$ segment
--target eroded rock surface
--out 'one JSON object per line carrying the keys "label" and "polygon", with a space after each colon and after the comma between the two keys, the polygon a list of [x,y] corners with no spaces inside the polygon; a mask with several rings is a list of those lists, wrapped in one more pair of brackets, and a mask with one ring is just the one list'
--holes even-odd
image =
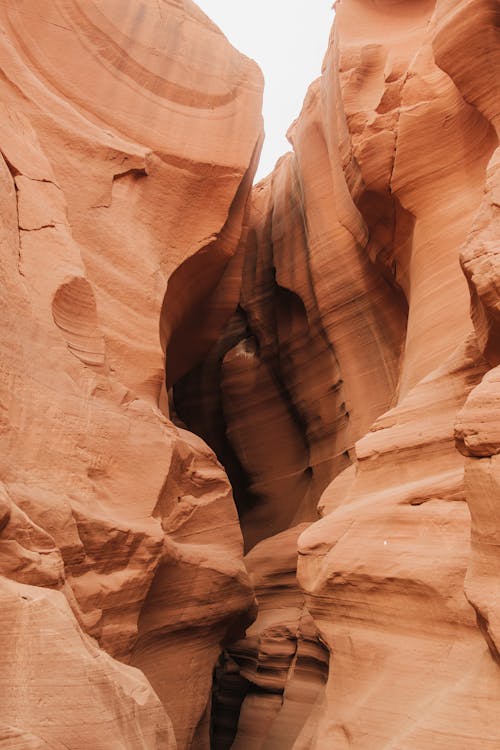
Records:
{"label": "eroded rock surface", "polygon": [[[297,750],[397,750],[496,748],[500,743],[495,717],[500,707],[500,614],[496,605],[497,553],[498,366],[500,362],[498,315],[498,87],[496,69],[500,15],[496,3],[479,0],[378,1],[346,0],[336,3],[336,15],[321,78],[310,86],[301,114],[288,133],[294,151],[282,158],[271,175],[254,188],[245,255],[240,308],[204,362],[177,384],[174,400],[186,423],[212,445],[232,476],[249,561],[275,545],[277,581],[284,547],[294,542],[290,529],[305,521],[309,525],[298,540],[298,577],[319,639],[329,650],[329,676],[323,702],[299,736],[275,735],[276,694],[244,699],[234,748],[288,747]],[[259,649],[251,640],[261,615],[247,635],[248,662],[260,664]],[[266,595],[264,608],[278,607],[282,591]],[[250,685],[256,684],[255,669],[243,668]]]}
{"label": "eroded rock surface", "polygon": [[328,670],[328,652],[305,605],[304,595],[298,585],[296,577],[296,549],[298,536],[308,527],[303,524],[261,541],[244,559],[258,600],[258,616],[246,633],[245,638],[229,645],[223,656],[216,678],[214,694],[215,725],[214,730],[214,746],[218,748],[230,747],[236,750],[255,748],[277,749],[291,747],[299,736],[314,727],[324,696],[324,691]]}
{"label": "eroded rock surface", "polygon": [[500,745],[500,609],[498,602],[500,449],[499,156],[499,9],[493,0],[339,0],[321,78],[311,84],[300,116],[288,132],[292,147],[266,179],[251,189],[262,138],[262,76],[253,62],[238,54],[191,0],[18,0],[0,6],[0,215],[1,334],[0,395],[0,586],[2,638],[0,744],[8,750],[55,748],[81,750],[497,750]]}
{"label": "eroded rock surface", "polygon": [[[0,585],[2,629],[2,703],[0,741],[4,748],[182,749],[207,742],[212,671],[227,632],[247,622],[254,595],[243,563],[241,535],[229,483],[214,455],[200,439],[169,421],[165,381],[165,351],[169,382],[197,362],[237,306],[241,273],[237,245],[244,228],[246,206],[261,141],[261,75],[254,63],[238,53],[191,1],[63,1],[50,4],[21,0],[0,6],[1,109],[0,113],[1,247],[1,480]],[[205,305],[210,312],[191,330],[192,313]]]}

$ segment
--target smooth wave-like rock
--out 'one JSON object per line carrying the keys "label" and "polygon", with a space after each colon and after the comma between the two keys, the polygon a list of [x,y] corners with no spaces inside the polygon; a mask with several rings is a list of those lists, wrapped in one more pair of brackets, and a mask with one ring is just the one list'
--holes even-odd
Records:
{"label": "smooth wave-like rock", "polygon": [[[249,560],[265,545],[274,552],[276,582],[288,530],[305,521],[309,525],[298,540],[298,574],[307,609],[330,654],[325,700],[300,736],[274,735],[272,696],[259,707],[255,695],[244,701],[234,747],[344,750],[497,748],[500,738],[494,718],[499,708],[499,613],[496,604],[497,533],[498,373],[499,355],[497,257],[498,85],[495,77],[499,18],[495,3],[469,0],[384,1],[346,0],[339,1],[321,78],[311,85],[300,116],[288,133],[294,151],[280,159],[273,173],[254,188],[238,312],[204,362],[177,383],[175,399],[179,415],[212,445],[232,476]],[[272,607],[279,608],[285,594],[276,590]]]}
{"label": "smooth wave-like rock", "polygon": [[[225,652],[215,685],[214,696],[215,719],[221,723],[214,726],[214,745],[219,748],[230,747],[236,750],[251,748],[288,748],[314,724],[323,701],[325,684],[328,671],[328,654],[305,604],[304,594],[299,588],[296,577],[296,540],[308,525],[301,524],[257,544],[244,559],[258,600],[258,615],[254,623],[248,628],[244,638],[230,645]],[[229,697],[240,699],[237,707],[229,704]],[[232,715],[233,723],[226,721]]]}
{"label": "smooth wave-like rock", "polygon": [[[0,389],[1,417],[0,585],[2,600],[2,703],[0,739],[3,748],[169,749],[207,745],[212,673],[225,636],[246,624],[255,599],[242,559],[242,541],[230,485],[214,455],[200,439],[170,422],[165,380],[165,354],[169,383],[198,360],[218,335],[237,304],[241,272],[237,249],[262,136],[261,114],[262,78],[257,66],[234,50],[213,23],[189,0],[106,2],[67,0],[46,5],[31,0],[0,5],[0,93],[1,267],[2,292]],[[178,347],[194,304],[217,310],[192,329],[188,357]],[[206,284],[199,284],[200,258]]]}
{"label": "smooth wave-like rock", "polygon": [[210,750],[497,750],[500,745],[500,608],[498,601],[500,451],[499,156],[499,9],[493,0],[339,0],[320,79],[312,83],[288,136],[292,147],[266,179],[251,187],[262,142],[262,77],[255,63],[238,53],[191,0],[18,0],[0,5],[0,277],[2,282],[0,338],[0,595],[1,602],[0,743],[5,750]]}

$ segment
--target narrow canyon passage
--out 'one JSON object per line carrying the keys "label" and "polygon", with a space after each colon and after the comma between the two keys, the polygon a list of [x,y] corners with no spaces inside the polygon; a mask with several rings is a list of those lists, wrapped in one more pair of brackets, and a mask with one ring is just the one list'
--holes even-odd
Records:
{"label": "narrow canyon passage", "polygon": [[[397,4],[375,10],[370,3],[347,3],[337,9],[336,26],[322,79],[311,86],[301,116],[290,131],[294,152],[283,158],[270,176],[255,187],[237,253],[244,255],[239,307],[203,360],[173,385],[172,408],[185,425],[211,445],[231,479],[247,553],[244,559],[259,601],[258,616],[243,638],[226,648],[217,668],[214,693],[212,743],[214,748],[322,748],[323,736],[336,747],[382,748],[403,730],[409,747],[432,747],[433,717],[424,733],[418,726],[421,700],[412,683],[418,678],[424,692],[437,690],[450,717],[459,701],[446,697],[465,667],[461,657],[450,665],[445,645],[455,639],[465,655],[486,649],[463,594],[470,524],[463,481],[463,459],[454,446],[454,418],[488,367],[472,334],[467,287],[458,257],[481,207],[487,166],[498,143],[491,120],[460,97],[455,81],[432,60],[433,39],[443,39],[447,18],[442,4]],[[472,722],[449,745],[469,747],[475,730]],[[422,644],[411,623],[420,619],[432,642]],[[394,706],[392,717],[380,717],[383,695]],[[381,693],[363,698],[371,679],[377,682]],[[364,649],[370,649],[372,668],[362,666]],[[388,654],[384,643],[398,637],[398,647]],[[414,158],[418,148],[428,156],[420,165]],[[350,679],[349,700],[338,690]],[[297,544],[299,549],[299,589],[295,577]],[[412,664],[415,650],[421,654],[421,667]],[[375,723],[366,731],[366,710]],[[358,20],[363,12],[370,36]],[[447,138],[437,137],[445,121]],[[429,607],[436,613],[429,622],[425,614]],[[353,644],[345,655],[344,638]]]}
{"label": "narrow canyon passage", "polygon": [[192,0],[59,0],[44,8],[35,0],[0,3],[0,203],[1,345],[0,386],[0,595],[1,601],[0,746],[10,750],[499,750],[500,738],[499,608],[498,604],[500,356],[498,253],[500,194],[498,135],[500,7],[491,0],[339,0],[321,77],[311,83],[300,116],[289,129],[290,148],[267,178],[253,185],[263,138],[261,72],[253,61],[237,52]]}

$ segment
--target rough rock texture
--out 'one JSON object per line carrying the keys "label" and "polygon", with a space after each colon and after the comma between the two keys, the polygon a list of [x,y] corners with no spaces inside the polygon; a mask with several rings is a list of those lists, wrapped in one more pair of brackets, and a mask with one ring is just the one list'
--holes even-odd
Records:
{"label": "rough rock texture", "polygon": [[258,545],[246,556],[245,561],[258,601],[258,617],[248,629],[245,638],[230,645],[224,655],[216,680],[214,694],[214,746],[219,749],[248,750],[255,748],[277,749],[291,747],[296,739],[309,723],[313,725],[324,696],[324,687],[328,673],[328,653],[305,605],[304,596],[297,585],[296,574],[296,547],[298,537],[308,524],[298,526],[269,538]]}
{"label": "rough rock texture", "polygon": [[[175,385],[175,407],[187,425],[208,440],[226,467],[234,486],[251,572],[265,566],[269,589],[257,575],[257,595],[264,588],[264,608],[244,639],[228,649],[230,674],[248,680],[233,748],[292,748],[296,750],[480,750],[500,747],[500,609],[498,605],[498,530],[500,379],[499,225],[498,82],[500,8],[489,0],[340,0],[321,78],[310,86],[301,115],[288,132],[294,150],[279,161],[273,174],[254,188],[248,234],[243,238],[244,264],[239,308],[208,357]],[[291,529],[308,521],[298,541],[298,576],[317,635],[331,653],[325,697],[299,731],[276,731],[276,716],[287,714],[278,676],[289,641],[286,629],[277,629],[275,642],[268,644],[266,616],[286,606],[288,588],[282,580],[284,558],[291,562],[296,535]],[[221,701],[217,726],[235,725],[233,717]],[[319,664],[311,666],[319,685]],[[240,680],[232,695],[244,693]],[[299,650],[308,640],[298,633]]]}
{"label": "rough rock texture", "polygon": [[141,749],[169,748],[208,747],[208,727],[203,718],[209,708],[212,674],[225,634],[243,622],[254,598],[242,560],[241,536],[229,483],[214,455],[200,439],[169,421],[165,384],[165,350],[169,383],[198,361],[236,307],[242,264],[236,250],[245,225],[246,206],[261,140],[261,75],[255,64],[235,51],[211,22],[188,0],[59,0],[53,3],[18,0],[0,5],[0,147],[1,403],[0,580],[2,646],[0,741],[2,748]]}
{"label": "rough rock texture", "polygon": [[301,115],[288,132],[293,149],[268,178],[251,188],[262,137],[260,110],[262,78],[255,64],[237,53],[191,0],[18,0],[0,5],[0,274],[2,282],[0,347],[0,547],[2,750],[89,750],[494,750],[500,748],[500,607],[498,593],[500,534],[500,303],[499,6],[494,0],[339,0],[322,76],[310,86]]}

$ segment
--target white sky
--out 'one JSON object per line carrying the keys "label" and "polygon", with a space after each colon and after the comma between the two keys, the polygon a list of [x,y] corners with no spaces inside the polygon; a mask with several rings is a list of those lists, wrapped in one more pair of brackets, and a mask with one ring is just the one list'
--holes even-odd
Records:
{"label": "white sky", "polygon": [[288,127],[299,114],[306,91],[310,83],[320,75],[322,59],[326,51],[330,29],[333,19],[332,0],[196,0],[198,5],[221,29],[233,45],[242,52],[257,61],[266,80],[263,109],[266,137],[256,179],[264,177],[272,170],[277,159],[291,148],[285,136]]}

